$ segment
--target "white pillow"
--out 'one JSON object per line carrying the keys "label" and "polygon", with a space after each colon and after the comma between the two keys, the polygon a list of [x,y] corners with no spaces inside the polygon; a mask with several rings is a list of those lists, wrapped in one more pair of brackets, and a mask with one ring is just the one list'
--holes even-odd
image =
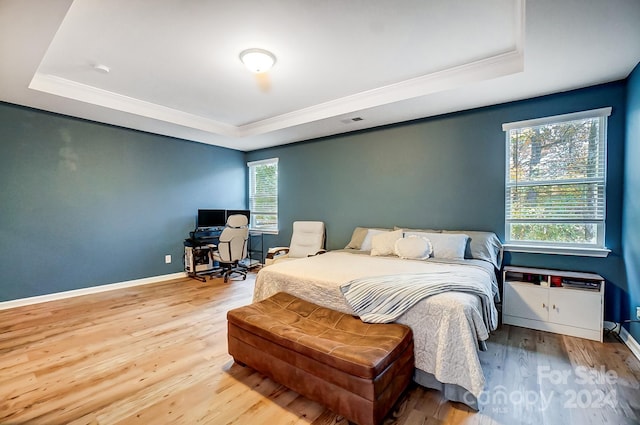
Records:
{"label": "white pillow", "polygon": [[360,250],[363,251],[370,251],[372,247],[372,237],[378,234],[382,233],[389,232],[389,230],[369,229],[368,228],[367,234],[364,239],[361,245]]}
{"label": "white pillow", "polygon": [[433,258],[452,259],[464,259],[465,251],[468,239],[468,235],[464,234],[427,233],[425,232],[404,232],[405,237],[413,235],[425,237],[431,242],[433,250]]}
{"label": "white pillow", "polygon": [[398,230],[396,231],[384,232],[379,234],[373,235],[371,239],[371,251],[370,255],[375,256],[379,256],[394,255],[395,251],[395,244],[397,240],[403,237],[403,230]]}
{"label": "white pillow", "polygon": [[431,243],[427,238],[414,235],[396,240],[394,250],[396,255],[404,259],[410,259],[423,260],[429,258],[432,251],[432,247]]}

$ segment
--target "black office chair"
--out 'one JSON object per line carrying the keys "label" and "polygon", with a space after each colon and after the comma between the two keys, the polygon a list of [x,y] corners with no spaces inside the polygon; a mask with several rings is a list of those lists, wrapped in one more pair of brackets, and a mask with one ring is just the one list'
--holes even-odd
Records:
{"label": "black office chair", "polygon": [[212,259],[220,265],[225,284],[233,274],[241,275],[245,281],[248,269],[239,263],[247,257],[247,243],[249,231],[248,226],[248,218],[244,215],[238,214],[236,215],[230,215],[227,219],[226,226],[222,231],[219,237],[219,241],[217,246],[217,250],[211,252]]}

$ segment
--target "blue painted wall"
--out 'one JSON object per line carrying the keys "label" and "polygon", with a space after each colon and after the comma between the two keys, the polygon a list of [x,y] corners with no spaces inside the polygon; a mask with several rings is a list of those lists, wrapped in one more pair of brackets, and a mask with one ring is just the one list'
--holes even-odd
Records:
{"label": "blue painted wall", "polygon": [[[245,208],[246,168],[243,152],[205,145],[66,117],[7,104],[0,103],[0,296],[0,301],[9,300],[177,272],[182,270],[183,240],[194,227],[197,208]],[[164,264],[165,254],[172,254],[172,264]]]}
{"label": "blue painted wall", "polygon": [[456,113],[365,131],[251,152],[246,156],[249,161],[279,156],[279,193],[280,235],[265,237],[266,246],[286,245],[290,241],[292,221],[297,220],[323,220],[327,226],[327,247],[332,250],[346,245],[355,226],[405,226],[494,231],[504,239],[504,192],[505,136],[501,127],[503,123],[610,106],[614,108],[608,123],[608,194],[606,244],[612,251],[608,258],[600,259],[581,257],[534,254],[507,254],[506,263],[512,264],[598,272],[608,280],[606,313],[608,318],[618,320],[621,313],[621,301],[628,291],[622,257],[622,204],[625,127],[626,82],[618,82],[563,93]]}
{"label": "blue painted wall", "polygon": [[[627,103],[625,169],[624,180],[625,184],[623,218],[623,238],[624,257],[628,282],[628,303],[625,303],[623,313],[624,319],[636,319],[636,306],[640,306],[640,165],[640,63],[634,70],[628,79],[627,96]],[[632,323],[628,329],[636,341],[640,341],[640,324]]]}
{"label": "blue painted wall", "polygon": [[[197,208],[244,208],[246,204],[246,161],[279,156],[281,234],[265,236],[264,246],[286,245],[290,241],[292,221],[301,219],[326,221],[329,249],[345,246],[355,226],[401,226],[491,230],[504,237],[504,136],[501,123],[609,106],[614,108],[609,120],[607,242],[612,254],[604,259],[534,254],[508,254],[505,263],[598,272],[607,279],[606,316],[609,320],[629,319],[640,299],[639,245],[640,207],[632,195],[640,188],[638,135],[639,73],[637,68],[627,82],[620,82],[358,132],[247,153],[109,126],[0,103],[0,268],[0,301],[177,272],[182,270],[182,239],[194,227]],[[165,253],[174,256],[172,265],[164,265]],[[627,185],[624,207],[625,217],[623,230],[623,182]],[[632,335],[639,340],[637,327],[631,326]],[[625,174],[625,148],[628,154]]]}

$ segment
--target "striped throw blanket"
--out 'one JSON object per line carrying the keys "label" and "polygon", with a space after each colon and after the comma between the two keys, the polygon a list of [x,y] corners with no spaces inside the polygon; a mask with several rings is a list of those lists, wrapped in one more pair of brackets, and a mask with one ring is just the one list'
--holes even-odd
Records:
{"label": "striped throw blanket", "polygon": [[491,291],[491,283],[486,274],[476,268],[468,270],[442,271],[419,273],[386,275],[356,279],[340,286],[347,302],[362,321],[370,323],[388,323],[394,321],[419,301],[427,297],[449,291],[463,292],[478,295],[481,301],[483,317],[487,329],[495,330],[497,326],[497,311],[493,302],[493,295]]}

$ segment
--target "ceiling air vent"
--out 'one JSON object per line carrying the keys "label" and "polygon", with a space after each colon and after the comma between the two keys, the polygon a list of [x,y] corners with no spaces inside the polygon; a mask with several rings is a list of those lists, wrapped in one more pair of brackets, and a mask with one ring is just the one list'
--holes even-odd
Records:
{"label": "ceiling air vent", "polygon": [[339,121],[345,124],[349,124],[354,122],[363,121],[363,118],[361,117],[354,117],[350,118],[346,118]]}

